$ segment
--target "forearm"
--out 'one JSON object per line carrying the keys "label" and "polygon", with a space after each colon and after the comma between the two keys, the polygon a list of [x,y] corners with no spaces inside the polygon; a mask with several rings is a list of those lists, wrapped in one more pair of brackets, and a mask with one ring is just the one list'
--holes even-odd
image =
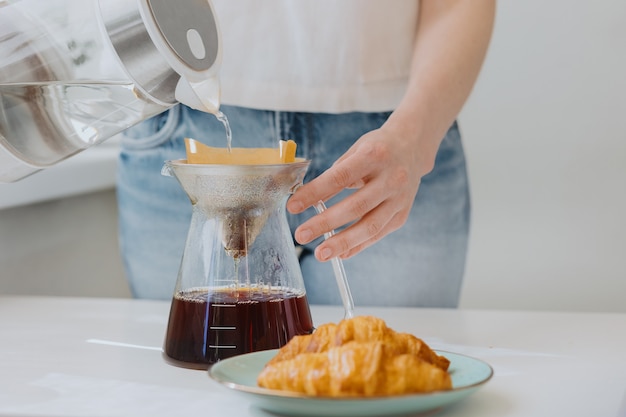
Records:
{"label": "forearm", "polygon": [[420,13],[410,76],[407,91],[403,99],[384,127],[393,131],[406,140],[416,141],[419,151],[416,155],[417,161],[423,168],[422,176],[431,170],[438,147],[447,130],[458,115],[468,97],[477,78],[486,54],[492,31],[495,12],[495,0],[421,0]]}

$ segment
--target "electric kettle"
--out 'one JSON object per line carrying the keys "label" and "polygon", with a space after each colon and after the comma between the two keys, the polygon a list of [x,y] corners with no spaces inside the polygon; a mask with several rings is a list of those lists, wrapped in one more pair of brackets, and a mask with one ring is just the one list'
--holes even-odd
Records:
{"label": "electric kettle", "polygon": [[13,182],[59,162],[179,103],[210,113],[219,114],[220,94],[218,73],[221,57],[219,30],[210,0],[0,0],[0,182]]}

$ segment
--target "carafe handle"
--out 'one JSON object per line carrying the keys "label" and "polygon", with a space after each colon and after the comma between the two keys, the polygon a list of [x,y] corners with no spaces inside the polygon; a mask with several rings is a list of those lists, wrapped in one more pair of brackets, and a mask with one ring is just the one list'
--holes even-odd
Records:
{"label": "carafe handle", "polygon": [[161,170],[161,175],[169,177],[173,177],[173,173],[171,168],[167,163],[165,164],[164,164]]}

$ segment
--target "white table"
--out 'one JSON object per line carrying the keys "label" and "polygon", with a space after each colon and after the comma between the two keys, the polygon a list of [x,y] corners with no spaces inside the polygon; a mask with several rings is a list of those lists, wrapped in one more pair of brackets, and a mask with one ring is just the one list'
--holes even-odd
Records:
{"label": "white table", "polygon": [[[271,416],[250,404],[246,399],[209,379],[206,372],[183,369],[166,364],[160,353],[169,311],[169,302],[122,299],[34,297],[0,297],[0,416],[108,416],[169,416]],[[626,314],[555,313],[496,311],[383,308],[358,309],[357,314],[371,314],[381,317],[395,330],[410,332],[422,338],[434,348],[466,354],[487,361],[495,369],[495,376],[474,395],[439,412],[437,416],[487,417],[491,416],[548,417],[569,416],[626,417]],[[341,319],[342,311],[337,307],[312,306],[313,320],[318,324]]]}

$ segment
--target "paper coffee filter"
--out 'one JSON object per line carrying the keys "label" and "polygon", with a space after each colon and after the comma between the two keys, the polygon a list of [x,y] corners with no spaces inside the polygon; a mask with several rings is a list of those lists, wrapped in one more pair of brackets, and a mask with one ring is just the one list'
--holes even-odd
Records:
{"label": "paper coffee filter", "polygon": [[281,140],[277,148],[231,148],[230,152],[227,148],[212,147],[190,138],[185,138],[187,163],[192,164],[211,164],[234,165],[266,165],[286,163],[291,163],[295,161],[296,143],[292,140],[285,141]]}

